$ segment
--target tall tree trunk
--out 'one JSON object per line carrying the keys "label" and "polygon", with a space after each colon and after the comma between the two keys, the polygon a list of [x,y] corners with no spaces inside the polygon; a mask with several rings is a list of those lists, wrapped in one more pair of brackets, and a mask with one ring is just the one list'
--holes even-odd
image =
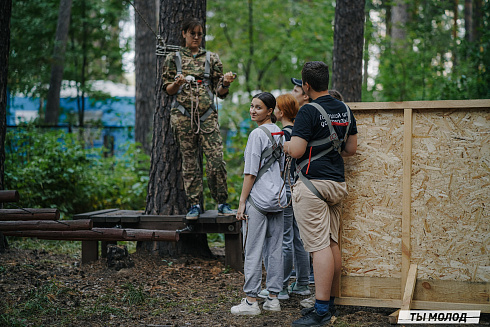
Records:
{"label": "tall tree trunk", "polygon": [[[0,3],[0,191],[5,189],[4,175],[5,153],[6,121],[7,93],[8,62],[10,47],[10,22],[12,6],[12,0],[5,0]],[[8,246],[6,239],[0,231],[0,252],[3,252]]]}
{"label": "tall tree trunk", "polygon": [[51,73],[50,84],[48,92],[45,118],[45,122],[48,124],[57,125],[60,106],[60,92],[63,75],[65,54],[67,40],[70,22],[72,0],[60,0],[60,3],[56,33],[53,55],[53,61],[51,69]]}
{"label": "tall tree trunk", "polygon": [[340,0],[336,2],[335,18],[334,41],[333,57],[332,80],[332,87],[340,92],[346,101],[351,102],[357,102],[361,101],[362,89],[362,59],[364,36],[365,10],[365,0]]}
{"label": "tall tree trunk", "polygon": [[[146,210],[146,214],[159,214],[166,215],[185,214],[188,206],[181,173],[182,167],[178,146],[174,139],[170,126],[170,99],[162,89],[163,82],[161,76],[162,67],[164,60],[163,56],[157,56],[156,107],[153,122],[153,144],[151,154],[151,163]],[[185,17],[192,16],[199,18],[204,22],[206,17],[206,0],[160,0],[160,34],[167,45],[179,45],[179,37],[181,33],[181,24]],[[153,244],[144,244],[145,248],[157,251],[163,256],[177,256],[181,254],[190,254],[204,256],[211,256],[207,240],[206,234],[183,234],[177,243],[160,242]]]}
{"label": "tall tree trunk", "polygon": [[156,62],[156,37],[153,31],[156,31],[156,4],[155,0],[136,0],[134,4],[137,10],[135,14],[135,65],[136,89],[135,106],[136,110],[135,117],[135,141],[141,143],[142,147],[147,154],[151,154],[151,139],[153,132],[152,118],[155,108]]}
{"label": "tall tree trunk", "polygon": [[483,7],[482,0],[474,0],[473,15],[473,23],[472,36],[473,34],[472,40],[475,42],[480,42],[481,30],[483,26],[483,19],[482,21],[483,13]]}
{"label": "tall tree trunk", "polygon": [[408,21],[408,6],[405,0],[395,0],[392,9],[392,28],[391,33],[392,43],[395,44],[402,42],[406,40],[406,25]]}
{"label": "tall tree trunk", "polygon": [[472,31],[473,27],[472,18],[472,11],[473,13],[472,6],[472,0],[465,0],[464,14],[465,24],[465,39],[470,42],[474,41],[473,40],[473,36]]}

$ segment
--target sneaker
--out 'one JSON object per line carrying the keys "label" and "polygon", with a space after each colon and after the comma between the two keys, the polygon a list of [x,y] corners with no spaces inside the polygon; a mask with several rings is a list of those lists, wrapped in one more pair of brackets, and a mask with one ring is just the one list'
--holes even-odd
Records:
{"label": "sneaker", "polygon": [[264,310],[273,311],[281,311],[280,303],[278,298],[271,298],[267,297],[264,303],[263,308]]}
{"label": "sneaker", "polygon": [[219,204],[218,207],[218,215],[222,215],[227,216],[236,215],[236,211],[231,209],[230,205],[226,203],[222,204]]}
{"label": "sneaker", "polygon": [[[332,317],[337,317],[339,316],[339,312],[335,307],[329,306],[329,312]],[[304,316],[308,314],[315,309],[313,308],[315,307],[309,307],[310,308],[305,308],[301,310],[301,315]],[[313,306],[314,306],[314,299],[313,301]]]}
{"label": "sneaker", "polygon": [[295,269],[294,271],[293,269],[290,276],[290,278],[296,279],[297,278],[296,273]]}
{"label": "sneaker", "polygon": [[299,285],[298,286],[296,282],[294,282],[289,286],[288,290],[290,294],[291,293],[302,295],[310,295],[311,293],[311,292],[308,285],[302,285],[304,286]]}
{"label": "sneaker", "polygon": [[283,289],[280,293],[279,291],[278,298],[280,300],[288,300],[289,298],[288,288],[286,287],[287,288],[283,288]]}
{"label": "sneaker", "polygon": [[314,307],[315,301],[315,296],[311,296],[313,297],[310,297],[301,301],[300,300],[300,305],[304,308],[310,308]]}
{"label": "sneaker", "polygon": [[240,304],[232,307],[231,309],[231,313],[237,315],[259,315],[261,312],[257,302],[253,302],[252,304],[248,304],[246,298],[243,298]]}
{"label": "sneaker", "polygon": [[299,319],[293,322],[292,325],[294,327],[298,327],[313,326],[317,327],[322,326],[329,324],[330,320],[331,320],[331,316],[330,312],[328,312],[324,315],[322,316],[317,313],[316,310],[313,309],[305,315]]}
{"label": "sneaker", "polygon": [[261,290],[258,294],[258,297],[265,299],[269,296],[269,291],[265,289]]}
{"label": "sneaker", "polygon": [[192,205],[188,213],[186,215],[186,219],[189,220],[196,220],[199,218],[200,212],[200,206],[198,205]]}

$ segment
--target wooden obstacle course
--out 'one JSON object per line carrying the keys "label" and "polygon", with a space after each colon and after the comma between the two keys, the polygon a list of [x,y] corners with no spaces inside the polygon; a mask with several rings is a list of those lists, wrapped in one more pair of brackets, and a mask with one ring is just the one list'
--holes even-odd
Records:
{"label": "wooden obstacle course", "polygon": [[[169,241],[162,238],[156,238],[160,233],[168,233],[169,231],[184,230],[187,226],[187,222],[184,215],[145,215],[142,211],[111,209],[78,214],[73,217],[74,220],[83,219],[91,219],[94,225],[98,227],[107,228],[115,226],[120,226],[128,231],[128,241],[134,231],[144,231],[145,235],[149,231],[154,232],[155,239],[149,241]],[[241,227],[241,222],[237,221],[235,216],[219,216],[216,210],[208,210],[192,223],[192,230],[183,231],[180,233],[224,233],[225,237],[225,265],[239,271],[243,271],[242,242],[240,229]],[[82,263],[87,263],[98,259],[99,241],[82,241]],[[107,242],[101,242],[101,253],[106,253]]]}
{"label": "wooden obstacle course", "polygon": [[[154,230],[111,228],[101,228],[93,227],[93,223],[91,219],[66,220],[59,220],[60,216],[59,210],[55,209],[42,209],[22,208],[20,209],[0,209],[0,233],[2,237],[6,236],[21,237],[29,237],[41,239],[75,241],[82,241],[82,264],[90,261],[83,255],[87,253],[87,245],[83,242],[95,242],[102,241],[106,242],[127,241],[158,241],[177,242],[179,238],[179,233],[175,230]],[[19,200],[19,195],[17,191],[0,191],[0,201],[9,202]]]}

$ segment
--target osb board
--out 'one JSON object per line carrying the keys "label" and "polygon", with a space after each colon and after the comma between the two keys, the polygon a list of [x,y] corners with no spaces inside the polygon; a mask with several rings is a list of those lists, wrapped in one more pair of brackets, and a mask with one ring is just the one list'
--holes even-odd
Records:
{"label": "osb board", "polygon": [[402,110],[383,110],[381,111],[355,111],[358,131],[358,148],[356,156],[345,159],[346,182],[348,186],[349,196],[344,203],[343,226],[342,240],[343,274],[352,276],[389,277],[401,278],[401,228],[402,206],[402,184],[403,126],[404,116]]}
{"label": "osb board", "polygon": [[414,111],[414,123],[412,147],[412,227],[411,232],[412,262],[418,264],[418,278],[423,279],[452,280],[478,282],[490,282],[490,216],[487,207],[490,201],[490,109],[454,110]]}
{"label": "osb board", "polygon": [[[490,278],[490,219],[485,205],[489,202],[490,168],[489,131],[489,108],[478,109],[424,110],[414,111],[412,163],[412,216],[411,225],[412,263],[418,263],[418,279],[435,279],[480,282],[488,282]],[[344,205],[342,244],[343,275],[356,276],[401,278],[401,242],[403,150],[403,110],[384,110],[354,110],[358,126],[358,152],[356,156],[346,159],[346,177],[350,194]]]}

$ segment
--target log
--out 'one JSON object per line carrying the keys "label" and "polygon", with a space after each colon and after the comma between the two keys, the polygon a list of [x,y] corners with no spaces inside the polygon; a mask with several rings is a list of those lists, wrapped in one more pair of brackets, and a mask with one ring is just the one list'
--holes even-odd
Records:
{"label": "log", "polygon": [[31,208],[26,208],[22,209],[0,209],[0,221],[21,220],[59,220],[60,216],[60,213],[58,209],[48,209],[50,208],[45,209]]}
{"label": "log", "polygon": [[179,235],[177,231],[165,230],[159,230],[137,229],[125,229],[127,233],[126,240],[131,241],[158,241],[177,242],[179,239]]}
{"label": "log", "polygon": [[43,231],[39,230],[25,231],[7,231],[2,233],[6,236],[29,237],[35,237],[41,239],[58,240],[81,241],[89,240],[94,241],[104,240],[105,241],[123,241],[127,240],[127,234],[124,229],[112,228],[94,228],[90,230],[64,231]]}
{"label": "log", "polygon": [[47,220],[16,221],[0,221],[0,231],[21,231],[32,230],[51,231],[88,230],[92,229],[93,225],[92,220],[88,219],[82,220],[59,220],[55,221]]}
{"label": "log", "polygon": [[0,203],[11,202],[18,202],[20,197],[18,191],[14,190],[0,190]]}

